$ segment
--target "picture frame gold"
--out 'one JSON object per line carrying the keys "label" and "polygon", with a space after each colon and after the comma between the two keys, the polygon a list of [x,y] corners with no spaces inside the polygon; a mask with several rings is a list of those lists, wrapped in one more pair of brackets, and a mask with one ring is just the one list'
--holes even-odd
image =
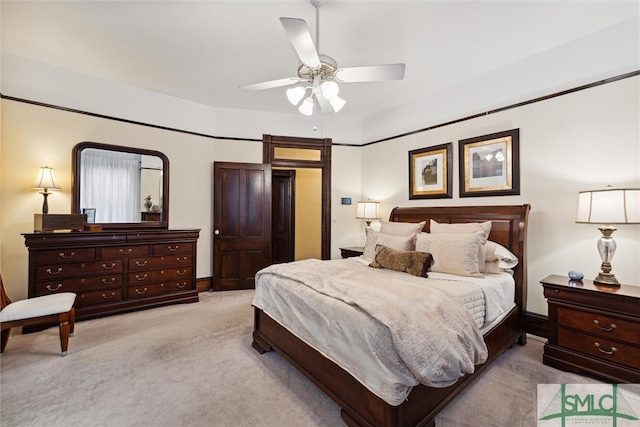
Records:
{"label": "picture frame gold", "polygon": [[453,144],[450,142],[443,144],[409,151],[409,199],[423,199],[452,198],[453,150]]}
{"label": "picture frame gold", "polygon": [[505,195],[520,195],[519,146],[519,128],[506,131],[499,132],[467,139],[459,140],[459,177],[460,197],[500,196]]}

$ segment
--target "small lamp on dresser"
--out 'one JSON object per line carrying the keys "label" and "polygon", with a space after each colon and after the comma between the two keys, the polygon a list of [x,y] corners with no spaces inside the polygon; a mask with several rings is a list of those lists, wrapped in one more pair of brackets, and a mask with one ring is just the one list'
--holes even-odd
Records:
{"label": "small lamp on dresser", "polygon": [[47,166],[45,166],[40,168],[36,179],[32,187],[34,189],[40,189],[44,190],[40,192],[44,198],[42,209],[43,214],[48,214],[48,204],[47,199],[50,193],[48,190],[58,190],[61,188],[58,184],[53,169]]}
{"label": "small lamp on dresser", "polygon": [[369,228],[372,220],[379,219],[379,215],[378,210],[379,202],[375,201],[358,201],[357,204],[357,210],[356,219],[366,219],[366,228]]}
{"label": "small lamp on dresser", "polygon": [[611,224],[640,224],[640,189],[620,189],[609,186],[606,189],[583,191],[579,192],[578,209],[576,223],[591,223],[604,224],[598,229],[603,233],[597,243],[598,251],[602,260],[601,271],[593,281],[598,284],[619,286],[619,283],[612,272],[611,261],[616,250],[616,243],[612,236],[616,228]]}

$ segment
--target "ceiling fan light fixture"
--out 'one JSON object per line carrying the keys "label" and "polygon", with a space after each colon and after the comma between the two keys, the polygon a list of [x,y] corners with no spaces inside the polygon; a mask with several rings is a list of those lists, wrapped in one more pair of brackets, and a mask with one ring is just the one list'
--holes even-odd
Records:
{"label": "ceiling fan light fixture", "polygon": [[337,113],[343,108],[346,103],[346,101],[338,96],[336,94],[336,96],[329,100],[329,102],[334,110],[335,113]]}
{"label": "ceiling fan light fixture", "polygon": [[286,90],[286,94],[288,99],[291,104],[297,106],[305,95],[307,90],[303,87],[301,86],[297,86]]}
{"label": "ceiling fan light fixture", "polygon": [[306,116],[310,116],[313,115],[314,109],[314,102],[313,97],[309,96],[301,103],[298,109],[299,109],[300,113],[301,113]]}
{"label": "ceiling fan light fixture", "polygon": [[321,88],[322,94],[327,100],[331,100],[338,96],[339,91],[339,87],[337,83],[334,81],[326,81],[321,84]]}

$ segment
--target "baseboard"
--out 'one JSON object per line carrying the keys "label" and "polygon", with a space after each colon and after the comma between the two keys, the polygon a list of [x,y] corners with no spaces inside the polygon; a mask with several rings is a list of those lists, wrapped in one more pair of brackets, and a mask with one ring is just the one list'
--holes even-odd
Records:
{"label": "baseboard", "polygon": [[212,289],[213,283],[213,278],[211,277],[206,277],[204,278],[197,278],[196,281],[196,290],[199,292],[210,291],[208,290]]}
{"label": "baseboard", "polygon": [[525,326],[526,332],[531,334],[545,338],[548,338],[548,317],[544,315],[539,314],[530,312],[526,312],[525,318],[526,328]]}

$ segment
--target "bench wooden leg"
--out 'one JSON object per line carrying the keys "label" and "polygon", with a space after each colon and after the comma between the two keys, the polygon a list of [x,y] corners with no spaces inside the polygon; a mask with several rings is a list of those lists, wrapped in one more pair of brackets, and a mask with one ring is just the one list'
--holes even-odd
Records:
{"label": "bench wooden leg", "polygon": [[65,356],[67,355],[70,327],[69,317],[69,313],[64,313],[60,315],[59,331],[60,335],[61,351],[61,356]]}

